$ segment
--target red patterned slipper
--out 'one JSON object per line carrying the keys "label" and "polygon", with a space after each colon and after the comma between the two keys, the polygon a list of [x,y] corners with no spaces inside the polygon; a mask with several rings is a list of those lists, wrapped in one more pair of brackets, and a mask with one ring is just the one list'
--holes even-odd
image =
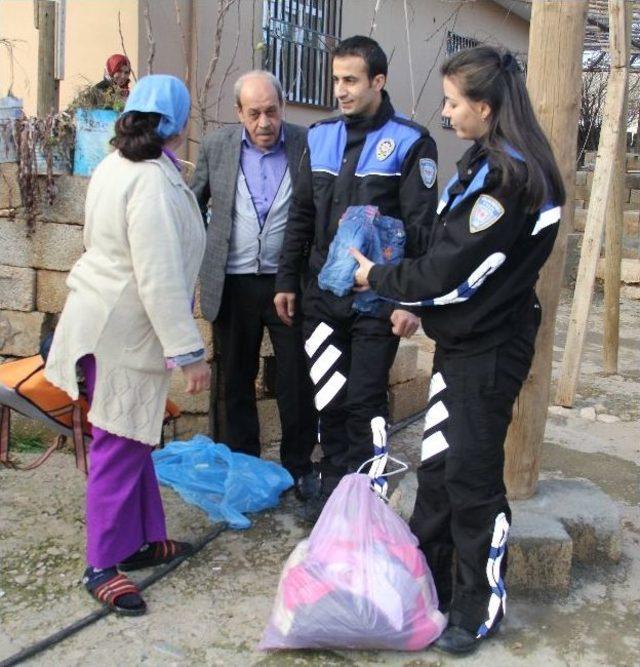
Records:
{"label": "red patterned slipper", "polygon": [[[118,614],[130,616],[137,616],[145,614],[147,610],[146,604],[140,594],[140,591],[134,583],[123,574],[118,574],[99,583],[90,582],[90,581],[85,582],[85,586],[91,596],[103,605]],[[127,604],[119,604],[119,600]]]}
{"label": "red patterned slipper", "polygon": [[171,562],[177,558],[193,554],[193,548],[191,544],[168,539],[163,541],[155,542],[150,543],[134,554],[117,565],[118,569],[127,572]]}

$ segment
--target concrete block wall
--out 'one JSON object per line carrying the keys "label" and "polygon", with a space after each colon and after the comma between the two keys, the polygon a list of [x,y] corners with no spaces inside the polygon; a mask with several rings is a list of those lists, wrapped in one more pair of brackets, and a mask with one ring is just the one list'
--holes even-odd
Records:
{"label": "concrete block wall", "polygon": [[[68,272],[83,251],[84,202],[88,183],[87,178],[68,175],[56,177],[57,196],[51,207],[41,200],[33,231],[29,230],[21,203],[17,179],[17,164],[0,164],[0,361],[37,354],[42,338],[52,330],[63,307],[67,292],[65,282]],[[392,421],[396,422],[425,408],[430,369],[430,355],[421,344],[402,340],[390,377],[389,395]],[[256,385],[262,439],[266,444],[280,439],[280,425],[274,393],[275,357],[266,330],[261,350],[260,370]],[[186,438],[197,432],[208,433],[210,396],[209,390],[197,396],[185,395],[182,375],[179,371],[174,373],[171,384],[170,396],[181,408],[184,413],[177,426],[178,437]],[[213,363],[214,351],[211,324],[202,317],[196,292],[195,317],[205,343],[207,360]],[[41,184],[44,193],[44,179]]]}
{"label": "concrete block wall", "polygon": [[[623,296],[635,299],[640,298],[640,287],[635,279],[640,258],[640,155],[628,153],[626,160],[626,169],[623,194],[624,199],[622,252],[623,260],[623,270],[621,278]],[[577,271],[582,235],[585,229],[593,180],[596,155],[593,151],[585,154],[585,165],[576,175],[574,230],[569,236],[567,258],[565,266],[565,284],[571,284]],[[598,279],[602,277],[603,269],[601,260],[598,270]]]}
{"label": "concrete block wall", "polygon": [[[640,207],[640,172],[626,172],[623,194],[624,210],[638,210]],[[593,180],[594,172],[586,169],[577,172],[576,177],[576,185],[575,194],[576,208],[587,208],[589,202]]]}

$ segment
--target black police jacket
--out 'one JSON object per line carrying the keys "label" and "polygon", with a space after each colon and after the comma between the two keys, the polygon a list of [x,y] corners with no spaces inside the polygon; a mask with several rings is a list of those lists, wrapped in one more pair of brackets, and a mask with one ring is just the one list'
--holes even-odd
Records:
{"label": "black police jacket", "polygon": [[369,284],[378,294],[407,306],[422,306],[422,322],[424,330],[445,350],[471,354],[499,345],[540,314],[534,288],[541,268],[551,252],[557,233],[561,210],[554,202],[548,201],[537,211],[529,214],[524,189],[526,166],[519,155],[508,149],[516,161],[518,175],[505,193],[501,189],[501,172],[486,157],[479,144],[474,144],[459,161],[457,172],[446,187],[438,206],[438,215],[432,229],[427,252],[421,257],[404,261],[396,266],[374,266],[369,273]]}
{"label": "black police jacket", "polygon": [[[305,255],[309,253],[309,268],[312,277],[316,276],[324,264],[341,216],[349,205],[376,205],[382,213],[403,220],[407,236],[406,256],[416,256],[425,252],[437,205],[437,152],[435,143],[425,128],[395,113],[387,94],[383,90],[383,101],[374,117],[366,119],[351,119],[341,116],[316,123],[309,130],[306,150],[302,157],[296,186],[291,199],[287,225],[276,280],[276,292],[295,292],[299,286]],[[352,295],[340,299],[353,300]]]}

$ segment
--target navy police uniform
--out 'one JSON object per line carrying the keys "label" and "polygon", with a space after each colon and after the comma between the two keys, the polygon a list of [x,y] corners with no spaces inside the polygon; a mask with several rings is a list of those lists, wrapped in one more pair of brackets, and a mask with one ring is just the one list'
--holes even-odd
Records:
{"label": "navy police uniform", "polygon": [[[506,597],[503,580],[506,564],[506,544],[511,518],[503,478],[504,444],[514,402],[529,371],[541,313],[534,289],[540,270],[553,248],[561,209],[552,202],[529,214],[523,186],[527,167],[515,151],[510,151],[517,171],[507,193],[501,189],[501,173],[476,143],[462,158],[441,199],[426,255],[395,267],[374,266],[369,273],[369,284],[379,295],[423,308],[422,323],[426,333],[437,342],[418,473],[418,494],[411,524],[432,570],[443,609],[451,606],[450,622],[482,637],[497,626],[503,614]],[[453,549],[457,551],[456,587],[454,592],[451,573]]]}
{"label": "navy police uniform", "polygon": [[396,114],[384,90],[382,104],[372,118],[335,117],[313,125],[308,133],[308,147],[301,161],[300,171],[290,206],[286,232],[276,280],[276,292],[295,292],[308,255],[309,279],[303,298],[304,331],[311,378],[315,386],[315,402],[320,414],[320,441],[324,452],[321,467],[325,491],[329,491],[341,476],[357,467],[373,455],[371,419],[378,416],[388,417],[387,387],[389,371],[400,339],[391,332],[390,314],[396,306],[389,304],[374,315],[357,313],[352,307],[353,296],[338,297],[318,287],[317,275],[324,264],[341,216],[349,205],[375,205],[385,215],[400,218],[405,223],[407,256],[416,256],[425,251],[437,204],[437,155],[435,143],[425,128]]}

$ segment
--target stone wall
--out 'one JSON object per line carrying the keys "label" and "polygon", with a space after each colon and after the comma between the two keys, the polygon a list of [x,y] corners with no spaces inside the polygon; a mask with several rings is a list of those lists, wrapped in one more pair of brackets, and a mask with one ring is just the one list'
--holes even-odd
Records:
{"label": "stone wall", "polygon": [[[640,154],[629,153],[626,157],[626,169],[623,194],[623,225],[621,283],[621,295],[627,298],[640,299]],[[581,240],[585,227],[593,179],[596,153],[589,152],[585,154],[585,166],[576,173],[575,216],[574,221],[575,233],[570,235],[568,248],[567,263],[568,270],[574,274],[577,270]],[[604,279],[604,260],[600,258],[596,274],[599,280]],[[601,252],[604,254],[604,244]]]}
{"label": "stone wall", "polygon": [[[83,250],[83,210],[88,178],[69,176],[56,176],[57,196],[52,206],[41,203],[33,231],[29,232],[17,182],[17,164],[0,164],[0,361],[37,354],[40,342],[45,335],[52,330],[63,307],[67,291],[65,280],[68,272]],[[402,340],[391,375],[389,391],[392,422],[397,422],[425,408],[432,347],[424,337],[415,342]],[[275,359],[268,336],[265,332],[256,387],[263,442],[274,442],[281,437],[273,384]],[[170,397],[182,408],[183,415],[178,424],[178,436],[187,437],[196,432],[209,433],[210,391],[192,397],[184,393],[182,374],[177,372],[173,374]],[[207,361],[213,361],[214,351],[210,324],[202,318],[196,299],[195,315],[206,346]]]}

